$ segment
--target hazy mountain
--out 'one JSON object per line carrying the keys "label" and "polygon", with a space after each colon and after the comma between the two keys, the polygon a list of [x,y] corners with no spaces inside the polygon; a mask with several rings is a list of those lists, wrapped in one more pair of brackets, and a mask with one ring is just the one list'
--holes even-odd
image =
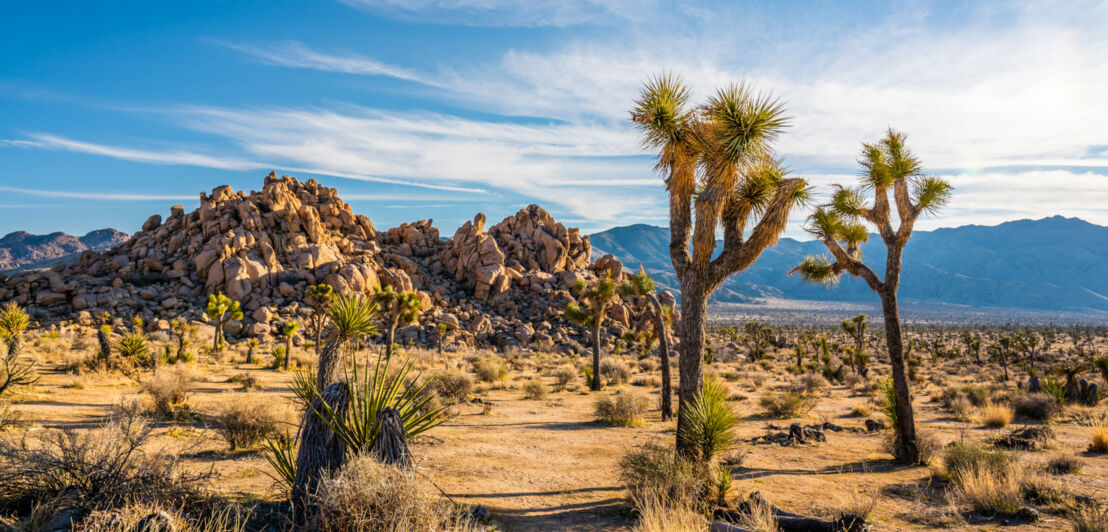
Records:
{"label": "hazy mountain", "polygon": [[[1001,307],[1049,310],[1108,311],[1108,229],[1076,218],[1053,217],[1036,220],[1018,220],[994,226],[971,225],[932,231],[916,231],[905,250],[900,296],[904,302],[953,304],[974,307]],[[805,255],[825,253],[822,243],[783,238],[747,271],[731,277],[714,297],[719,302],[749,302],[765,297],[831,301],[876,301],[876,297],[862,281],[845,276],[839,287],[831,290],[786,275]],[[661,284],[673,288],[677,286],[668,257],[669,229],[641,224],[617,228],[591,235],[595,258],[606,252],[618,256],[629,269],[642,264]],[[876,234],[862,248],[868,263],[880,274],[884,271],[884,244]]]}
{"label": "hazy mountain", "polygon": [[85,251],[108,249],[126,241],[130,236],[117,230],[108,228],[92,231],[83,236],[79,237],[57,232],[46,235],[34,235],[21,231],[11,233],[0,239],[0,271],[50,266],[76,256]]}

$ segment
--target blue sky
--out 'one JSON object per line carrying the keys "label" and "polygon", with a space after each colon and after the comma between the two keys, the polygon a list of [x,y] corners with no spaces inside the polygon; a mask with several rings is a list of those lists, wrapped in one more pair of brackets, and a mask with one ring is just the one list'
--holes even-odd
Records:
{"label": "blue sky", "polygon": [[[774,3],[547,0],[349,0],[333,2],[6,2],[0,24],[0,234],[18,230],[79,233],[106,226],[134,232],[150,213],[167,214],[171,204],[195,207],[199,192],[222,184],[257,190],[268,171],[321,180],[382,228],[429,217],[448,234],[479,210],[495,221],[530,203],[540,203],[562,220],[590,231],[634,223],[666,224],[662,183],[626,118],[642,79],[664,70],[680,73],[700,97],[731,81],[745,80],[784,99],[793,123],[777,145],[790,168],[825,191],[831,182],[853,183],[859,142],[876,139],[889,125],[911,132],[911,143],[932,173],[948,177],[956,187],[954,201],[942,215],[919,225],[928,228],[1062,214],[1108,225],[1108,31],[1108,4],[1098,2],[972,4],[959,2]],[[797,211],[788,233],[798,237],[804,213]]]}

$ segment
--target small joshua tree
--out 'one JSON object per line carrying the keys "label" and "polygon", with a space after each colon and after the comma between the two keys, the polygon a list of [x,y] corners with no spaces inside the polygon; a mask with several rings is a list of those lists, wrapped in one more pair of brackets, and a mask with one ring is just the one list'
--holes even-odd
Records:
{"label": "small joshua tree", "polygon": [[255,350],[259,344],[259,341],[255,338],[250,338],[247,342],[246,364],[250,364],[254,363],[255,359]]}
{"label": "small joshua tree", "polygon": [[962,340],[967,352],[973,355],[975,363],[980,364],[981,360],[980,356],[982,348],[982,343],[980,337],[972,333],[968,329],[962,332]]}
{"label": "small joshua tree", "polygon": [[174,356],[174,360],[183,360],[186,348],[191,342],[197,331],[196,327],[191,325],[187,321],[181,320],[174,320],[170,322],[170,330],[172,335],[175,339],[177,344]]}
{"label": "small joshua tree", "polygon": [[863,378],[867,376],[868,371],[865,365],[868,356],[864,354],[865,340],[865,333],[868,326],[865,314],[861,314],[850,319],[843,320],[841,324],[841,329],[854,340],[855,344],[851,353],[851,365],[855,372]]}
{"label": "small joshua tree", "polygon": [[650,307],[647,311],[653,327],[653,335],[647,334],[642,335],[647,342],[652,338],[657,338],[659,345],[659,352],[662,377],[661,400],[661,415],[664,422],[672,417],[671,392],[671,379],[669,363],[669,347],[667,321],[672,315],[672,308],[668,312],[661,304],[657,297],[655,283],[640,265],[640,271],[619,287],[619,294],[626,299],[642,298],[649,302]]}
{"label": "small joshua tree", "polygon": [[384,316],[386,327],[386,360],[391,359],[395,338],[395,332],[398,325],[402,323],[406,325],[416,323],[421,312],[421,301],[418,293],[411,291],[396,291],[390,286],[386,286],[373,294],[373,298],[379,310]]}
{"label": "small joshua tree", "polygon": [[440,355],[443,350],[443,346],[448,328],[448,326],[444,323],[438,323],[436,326],[436,341],[437,351]]}
{"label": "small joshua tree", "polygon": [[292,351],[292,346],[293,340],[299,328],[299,323],[295,321],[289,321],[284,324],[281,329],[281,333],[285,338],[285,355],[283,363],[283,369],[288,372]]}
{"label": "small joshua tree", "polygon": [[743,333],[740,338],[748,345],[748,357],[751,362],[755,362],[761,359],[765,355],[769,341],[769,336],[773,334],[772,329],[759,322],[752,321],[744,323]]}
{"label": "small joshua tree", "polygon": [[579,279],[572,289],[578,300],[568,303],[564,311],[565,317],[571,321],[578,324],[592,327],[592,338],[593,356],[590,389],[596,391],[601,389],[600,361],[601,353],[601,331],[610,306],[616,296],[616,286],[609,274],[593,285],[589,287],[584,279]]}
{"label": "small joshua tree", "polygon": [[0,339],[4,340],[7,350],[5,356],[0,359],[0,396],[12,386],[33,384],[39,379],[34,373],[34,362],[20,360],[23,342],[23,335],[30,325],[29,315],[17,304],[13,301],[0,308]]}
{"label": "small joshua tree", "polygon": [[333,287],[325,283],[322,283],[310,286],[305,295],[305,302],[312,309],[309,318],[309,326],[314,338],[314,349],[316,354],[319,354],[321,347],[322,332],[327,318],[327,308],[334,299],[335,295]]}
{"label": "small joshua tree", "polygon": [[[833,256],[809,256],[793,272],[799,272],[805,280],[833,286],[844,272],[864,280],[881,299],[884,318],[886,343],[888,348],[896,397],[897,419],[893,453],[901,463],[919,463],[920,456],[903,353],[902,336],[897,296],[899,286],[903,251],[911,235],[915,222],[923,213],[936,213],[950,198],[951,186],[940,178],[924,175],[921,163],[907,148],[905,135],[890,129],[885,137],[877,143],[863,145],[860,163],[863,168],[861,188],[854,189],[837,186],[829,204],[819,207],[809,218],[808,230],[822,241]],[[886,247],[884,278],[880,277],[862,261],[860,245],[868,239],[868,232],[862,221],[875,225]],[[863,193],[873,192],[873,203],[866,207]],[[892,227],[892,205],[899,220],[899,227]]]}
{"label": "small joshua tree", "polygon": [[206,315],[213,320],[215,328],[213,349],[217,351],[221,351],[225,342],[224,333],[224,326],[229,321],[242,319],[243,315],[239,303],[220,293],[210,295],[206,308]]}

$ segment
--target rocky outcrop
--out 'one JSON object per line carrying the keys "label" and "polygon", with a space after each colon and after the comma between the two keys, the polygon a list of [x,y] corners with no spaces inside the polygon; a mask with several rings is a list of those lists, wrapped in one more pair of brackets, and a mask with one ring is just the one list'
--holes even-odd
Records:
{"label": "rocky outcrop", "polygon": [[90,232],[81,238],[60,232],[47,235],[34,235],[24,232],[13,232],[0,239],[0,271],[29,268],[54,266],[53,261],[63,262],[69,257],[77,258],[75,254],[90,250],[104,250],[125,242],[130,236],[114,229],[103,229]]}
{"label": "rocky outcrop", "polygon": [[[458,229],[445,243],[429,219],[378,232],[367,217],[353,213],[334,190],[314,181],[269,175],[261,191],[246,193],[224,185],[200,196],[200,207],[187,214],[181,206],[173,207],[167,217],[152,215],[129,241],[106,252],[85,252],[78,261],[43,271],[17,273],[8,278],[0,276],[0,301],[13,300],[29,307],[36,320],[43,322],[70,320],[89,325],[105,311],[117,318],[142,317],[152,331],[175,319],[205,320],[201,312],[208,294],[221,292],[240,302],[246,317],[226,326],[231,336],[264,336],[278,329],[280,321],[304,318],[303,295],[309,285],[325,281],[340,292],[370,292],[383,285],[419,292],[423,312],[419,323],[398,330],[396,341],[428,344],[437,340],[436,326],[441,323],[447,326],[447,341],[467,345],[521,346],[538,345],[578,349],[582,331],[560,316],[571,297],[569,290],[579,279],[593,281],[604,275],[622,278],[622,264],[608,255],[591,268],[589,239],[555,221],[547,212],[534,204],[486,230],[483,213]],[[634,306],[616,301],[606,341],[611,342],[634,321]]]}

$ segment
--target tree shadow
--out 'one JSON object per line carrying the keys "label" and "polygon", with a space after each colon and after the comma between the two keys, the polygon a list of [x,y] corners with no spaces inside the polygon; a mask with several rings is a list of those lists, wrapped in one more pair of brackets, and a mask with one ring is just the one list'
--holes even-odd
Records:
{"label": "tree shadow", "polygon": [[[633,520],[625,498],[618,496],[603,499],[524,508],[504,508],[494,504],[489,506],[494,519],[503,522],[512,529],[533,530],[606,530],[615,527],[630,525]],[[523,497],[546,497],[564,495],[603,492],[622,492],[623,486],[608,486],[546,491],[495,493],[450,493],[450,497],[475,503],[490,499],[501,500]]]}

